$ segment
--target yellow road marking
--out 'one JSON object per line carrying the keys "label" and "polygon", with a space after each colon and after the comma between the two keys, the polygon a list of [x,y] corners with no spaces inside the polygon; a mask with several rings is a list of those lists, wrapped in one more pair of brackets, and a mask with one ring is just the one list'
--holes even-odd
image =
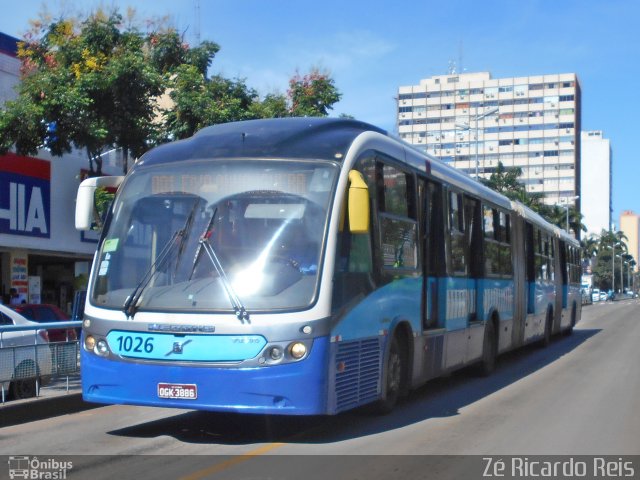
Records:
{"label": "yellow road marking", "polygon": [[272,443],[240,455],[223,462],[182,477],[180,480],[199,480],[206,477],[220,472],[241,463],[285,445],[285,443]]}

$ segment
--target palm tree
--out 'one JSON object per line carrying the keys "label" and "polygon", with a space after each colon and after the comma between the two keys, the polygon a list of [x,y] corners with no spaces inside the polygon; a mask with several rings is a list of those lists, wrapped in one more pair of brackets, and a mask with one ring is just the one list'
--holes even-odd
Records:
{"label": "palm tree", "polygon": [[614,274],[620,267],[616,268],[615,253],[623,254],[629,250],[626,243],[627,238],[623,231],[602,230],[598,244],[598,251],[593,272],[596,277],[596,281],[601,288],[612,289],[617,285],[622,287],[622,283],[617,283]]}
{"label": "palm tree", "polygon": [[569,231],[573,230],[577,239],[579,239],[581,235],[581,232],[586,232],[587,228],[582,222],[584,216],[577,210],[575,206],[569,207]]}
{"label": "palm tree", "polygon": [[581,241],[582,253],[582,259],[585,260],[590,261],[598,254],[599,248],[599,239],[597,235],[593,234]]}

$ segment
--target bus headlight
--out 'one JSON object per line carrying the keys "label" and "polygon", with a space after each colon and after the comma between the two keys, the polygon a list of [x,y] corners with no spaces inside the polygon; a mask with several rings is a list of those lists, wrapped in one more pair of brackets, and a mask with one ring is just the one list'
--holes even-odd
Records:
{"label": "bus headlight", "polygon": [[88,336],[85,336],[84,345],[86,350],[89,351],[93,352],[96,344],[96,341],[94,337],[90,335],[86,335]]}
{"label": "bus headlight", "polygon": [[276,361],[282,359],[283,355],[283,349],[277,346],[275,346],[270,349],[269,354],[270,359]]}
{"label": "bus headlight", "polygon": [[109,354],[109,348],[107,343],[106,340],[99,340],[96,345],[96,353],[101,356],[105,356]]}
{"label": "bus headlight", "polygon": [[307,348],[304,344],[299,342],[295,342],[289,346],[289,350],[291,357],[297,360],[301,359],[305,356],[307,352]]}

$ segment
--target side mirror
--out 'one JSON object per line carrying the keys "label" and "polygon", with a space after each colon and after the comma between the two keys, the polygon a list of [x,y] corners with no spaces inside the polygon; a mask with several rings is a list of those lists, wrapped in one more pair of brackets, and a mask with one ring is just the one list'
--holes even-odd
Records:
{"label": "side mirror", "polygon": [[95,197],[96,190],[100,187],[107,188],[117,188],[123,182],[124,176],[108,176],[106,177],[92,177],[85,180],[79,186],[76,200],[75,225],[77,230],[91,230],[93,225],[100,222],[97,213]]}
{"label": "side mirror", "polygon": [[370,211],[369,206],[369,194],[367,185],[361,173],[352,169],[349,173],[349,178],[350,184],[348,192],[348,211],[350,232],[354,234],[367,233],[369,232]]}

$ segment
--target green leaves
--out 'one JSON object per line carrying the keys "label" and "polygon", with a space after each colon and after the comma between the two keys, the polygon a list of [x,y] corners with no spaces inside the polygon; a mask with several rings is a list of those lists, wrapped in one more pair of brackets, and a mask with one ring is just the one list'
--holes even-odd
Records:
{"label": "green leaves", "polygon": [[332,109],[333,104],[337,103],[342,96],[335,86],[334,82],[327,73],[322,73],[317,69],[314,68],[309,74],[302,76],[297,74],[290,80],[288,94],[291,104],[290,111],[292,116],[328,116],[328,110]]}
{"label": "green leaves", "polygon": [[[566,229],[566,219],[567,213],[564,207],[552,205],[548,205],[544,203],[544,194],[527,192],[526,187],[518,179],[522,174],[522,169],[518,167],[505,168],[499,161],[496,170],[487,180],[483,179],[482,183],[512,200],[515,200],[527,206],[538,213],[549,222],[563,229]],[[575,207],[569,206],[569,230],[576,232],[587,231],[587,229],[582,223],[583,216],[577,211]]]}
{"label": "green leaves", "polygon": [[65,18],[33,22],[34,28],[18,46],[23,76],[16,101],[8,102],[0,113],[0,153],[13,147],[21,154],[37,154],[38,148],[47,148],[57,157],[77,147],[87,152],[91,174],[101,175],[102,153],[117,148],[123,151],[125,160],[131,155],[136,158],[156,143],[190,136],[199,129],[208,125],[248,119],[293,116],[324,116],[341,97],[330,76],[315,69],[303,76],[296,74],[290,81],[288,95],[268,94],[262,101],[255,90],[247,86],[244,79],[228,79],[218,75],[207,77],[208,70],[221,46],[208,40],[195,47],[188,46],[175,29],[160,25],[145,33],[135,28],[131,17],[124,28],[122,15],[116,10],[109,13],[99,10],[85,19]]}

